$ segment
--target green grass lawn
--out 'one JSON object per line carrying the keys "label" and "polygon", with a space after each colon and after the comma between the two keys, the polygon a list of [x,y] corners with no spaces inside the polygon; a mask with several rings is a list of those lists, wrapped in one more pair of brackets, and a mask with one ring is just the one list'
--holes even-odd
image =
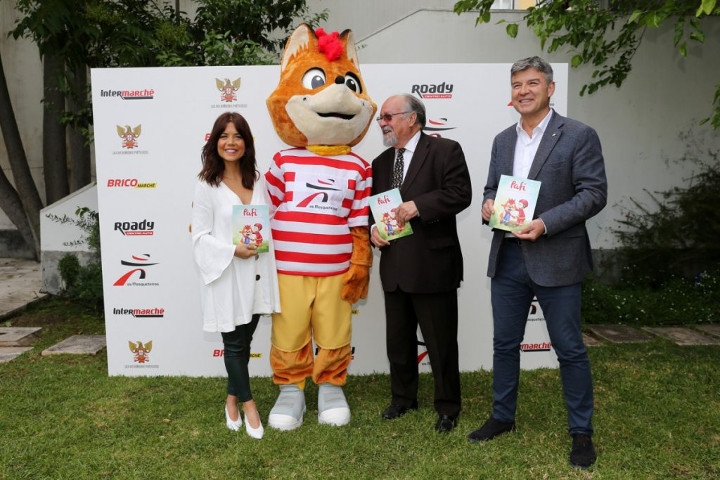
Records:
{"label": "green grass lawn", "polygon": [[[388,375],[351,376],[345,390],[354,415],[349,426],[338,428],[317,424],[316,387],[308,386],[308,409],[303,427],[289,433],[268,429],[260,442],[225,428],[223,411],[225,382],[223,378],[154,377],[134,378],[108,377],[105,352],[92,356],[65,355],[42,357],[39,352],[72,334],[103,334],[103,324],[95,315],[72,303],[52,300],[31,308],[25,315],[5,322],[15,325],[46,321],[35,349],[0,367],[0,479],[252,479],[275,478],[402,479],[556,479],[571,478],[621,479],[714,479],[720,476],[720,347],[680,347],[661,339],[645,344],[604,345],[590,348],[595,384],[596,407],[594,440],[599,461],[586,472],[570,468],[567,458],[570,446],[558,372],[545,369],[522,372],[517,431],[484,444],[470,444],[465,437],[486,419],[491,406],[491,372],[467,372],[462,375],[464,408],[458,428],[448,436],[434,433],[435,412],[432,408],[432,379],[428,374],[421,377],[420,409],[396,421],[383,421],[379,414],[389,401]],[[253,381],[254,396],[265,420],[278,391],[268,378],[258,378]]]}

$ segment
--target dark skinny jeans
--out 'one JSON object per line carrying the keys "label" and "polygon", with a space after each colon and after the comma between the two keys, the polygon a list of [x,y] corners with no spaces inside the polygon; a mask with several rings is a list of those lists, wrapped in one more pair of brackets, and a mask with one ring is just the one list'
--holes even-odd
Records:
{"label": "dark skinny jeans", "polygon": [[250,358],[252,338],[260,319],[260,315],[254,314],[250,323],[242,325],[237,325],[234,331],[221,333],[224,346],[224,362],[228,376],[227,389],[227,394],[237,396],[240,402],[246,402],[253,399],[250,385],[248,365]]}

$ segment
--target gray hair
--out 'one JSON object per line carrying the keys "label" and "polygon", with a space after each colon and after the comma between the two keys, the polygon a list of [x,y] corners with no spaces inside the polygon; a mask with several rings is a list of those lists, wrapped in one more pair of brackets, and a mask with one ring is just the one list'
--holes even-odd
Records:
{"label": "gray hair", "polygon": [[547,82],[549,84],[553,82],[553,70],[550,64],[542,58],[537,56],[532,56],[516,61],[511,68],[511,77],[516,73],[532,68],[544,74]]}
{"label": "gray hair", "polygon": [[416,113],[416,118],[422,129],[425,127],[426,121],[426,114],[425,107],[422,101],[417,98],[413,95],[409,94],[402,94],[402,97],[406,100],[407,104],[407,109],[408,111]]}

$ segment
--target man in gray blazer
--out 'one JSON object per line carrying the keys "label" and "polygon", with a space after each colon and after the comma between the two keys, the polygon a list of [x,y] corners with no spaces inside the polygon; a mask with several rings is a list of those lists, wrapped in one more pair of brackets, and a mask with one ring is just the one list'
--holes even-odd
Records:
{"label": "man in gray blazer", "polygon": [[461,398],[457,335],[458,331],[458,314],[457,291],[463,278],[463,261],[456,225],[456,215],[470,205],[472,197],[471,180],[462,149],[458,142],[421,133],[426,121],[425,107],[419,99],[408,94],[390,96],[383,105],[378,119],[387,149],[373,161],[373,194],[387,191],[398,185],[403,202],[394,213],[400,225],[408,223],[414,231],[411,235],[387,241],[380,237],[376,224],[382,219],[371,219],[371,242],[381,251],[380,276],[384,293],[386,320],[386,345],[390,368],[392,401],[381,416],[387,420],[399,418],[409,410],[417,409],[418,377],[417,329],[419,325],[428,352],[435,384],[434,405],[438,415],[435,427],[437,432],[446,433],[454,430],[461,407]]}
{"label": "man in gray blazer", "polygon": [[483,221],[488,222],[493,212],[500,176],[504,174],[541,181],[541,185],[532,221],[522,229],[512,233],[495,229],[491,246],[487,273],[491,280],[491,297],[493,312],[493,400],[492,415],[483,426],[469,435],[469,441],[485,441],[515,429],[515,418],[520,370],[520,348],[532,299],[536,297],[543,311],[552,345],[558,357],[561,378],[568,415],[568,431],[573,439],[569,462],[574,466],[587,469],[597,457],[592,442],[593,390],[589,360],[581,332],[581,281],[592,268],[592,255],[585,221],[601,211],[607,200],[607,183],[600,141],[595,131],[582,123],[563,117],[550,108],[550,100],[555,88],[552,67],[538,56],[517,61],[511,68],[511,94],[513,106],[521,115],[520,121],[497,135],[494,140],[482,210]]}

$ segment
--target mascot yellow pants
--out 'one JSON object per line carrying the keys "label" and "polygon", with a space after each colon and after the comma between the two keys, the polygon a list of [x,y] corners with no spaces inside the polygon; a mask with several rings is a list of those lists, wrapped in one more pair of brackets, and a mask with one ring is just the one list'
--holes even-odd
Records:
{"label": "mascot yellow pants", "polygon": [[[273,382],[279,385],[294,384],[303,390],[308,376],[317,384],[324,383],[340,386],[345,384],[347,376],[347,369],[351,360],[352,304],[341,298],[343,274],[327,277],[318,277],[278,274],[281,309],[282,313],[273,315],[270,360],[273,371]],[[317,347],[317,353],[313,354],[313,339]]]}

